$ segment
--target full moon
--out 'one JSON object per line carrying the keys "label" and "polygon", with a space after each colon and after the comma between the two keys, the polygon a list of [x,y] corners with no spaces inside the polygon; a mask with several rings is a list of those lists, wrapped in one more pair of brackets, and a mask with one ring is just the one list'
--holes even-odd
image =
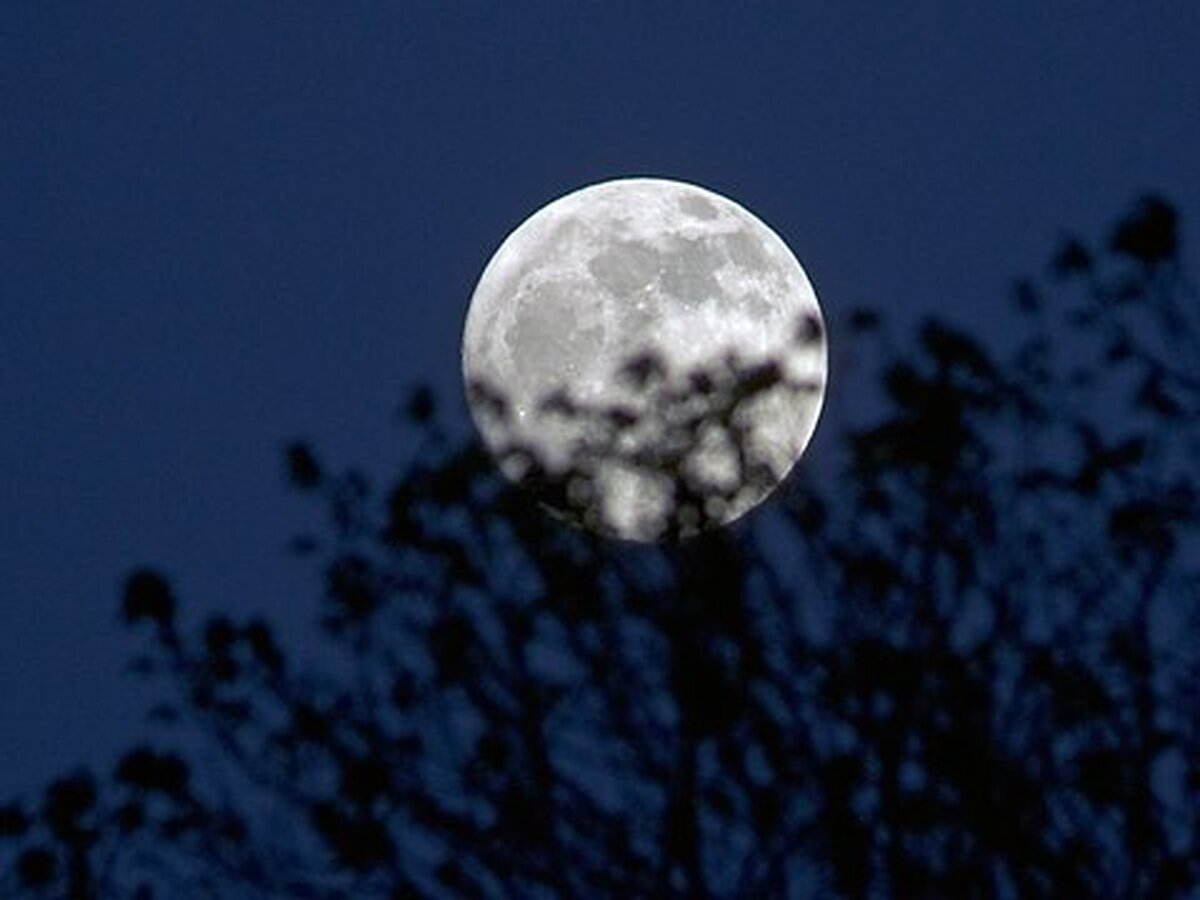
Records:
{"label": "full moon", "polygon": [[545,205],[511,232],[491,258],[474,290],[464,328],[461,358],[471,416],[506,477],[530,488],[549,511],[590,530],[621,539],[654,542],[728,524],[764,500],[801,457],[816,427],[825,391],[827,354],[824,325],[816,295],[800,263],[777,234],[747,209],[714,192],[685,182],[653,178],[627,178],[586,186]]}

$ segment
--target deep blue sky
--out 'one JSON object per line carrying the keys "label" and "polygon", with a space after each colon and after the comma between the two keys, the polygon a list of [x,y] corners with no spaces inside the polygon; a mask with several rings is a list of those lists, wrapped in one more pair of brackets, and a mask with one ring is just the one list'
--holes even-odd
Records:
{"label": "deep blue sky", "polygon": [[104,761],[138,733],[143,700],[120,670],[134,642],[114,624],[118,583],[132,564],[161,564],[196,608],[262,609],[298,630],[311,608],[314,580],[282,550],[306,509],[283,489],[279,443],[302,434],[339,457],[385,472],[399,441],[391,416],[404,385],[430,380],[458,407],[458,336],[473,282],[503,235],[543,202],[586,183],[624,174],[660,174],[694,181],[734,197],[779,230],[807,267],[835,330],[840,312],[863,302],[908,314],[936,311],[987,328],[1003,309],[1008,279],[1042,262],[1063,227],[1100,230],[1143,189],[1159,189],[1179,204],[1189,224],[1200,220],[1200,3],[1138,3],[862,4],[541,3],[34,3],[8,4],[0,28],[0,265],[0,524],[0,797],[80,761]]}

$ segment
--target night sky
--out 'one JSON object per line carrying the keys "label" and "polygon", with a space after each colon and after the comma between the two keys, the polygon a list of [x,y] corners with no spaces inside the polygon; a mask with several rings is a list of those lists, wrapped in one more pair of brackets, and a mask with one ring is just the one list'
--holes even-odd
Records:
{"label": "night sky", "polygon": [[[1200,206],[1200,3],[956,4],[751,4],[65,3],[9,3],[0,32],[3,313],[0,333],[0,799],[81,762],[104,764],[141,733],[146,694],[121,670],[136,641],[116,624],[118,584],[134,564],[153,563],[170,573],[190,610],[265,611],[289,633],[303,633],[317,588],[311,570],[286,554],[286,540],[314,515],[284,487],[280,450],[287,438],[308,437],[329,456],[386,475],[403,439],[394,412],[407,386],[430,381],[461,421],[458,340],[473,282],[504,235],[544,202],[592,181],[638,173],[690,180],[735,198],[779,231],[805,265],[828,314],[835,355],[839,317],[856,305],[875,305],[904,319],[937,312],[978,330],[1002,320],[1010,279],[1042,264],[1064,228],[1096,235],[1145,190],[1158,190],[1179,206],[1193,247]],[[828,406],[847,403],[833,371]]]}

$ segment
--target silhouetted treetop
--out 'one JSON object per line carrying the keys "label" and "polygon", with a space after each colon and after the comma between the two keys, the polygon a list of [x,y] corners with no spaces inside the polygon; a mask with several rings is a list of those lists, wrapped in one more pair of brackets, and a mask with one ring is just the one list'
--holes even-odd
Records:
{"label": "silhouetted treetop", "polygon": [[[629,361],[633,401],[600,405],[565,395],[547,398],[547,409],[579,429],[578,454],[565,468],[515,440],[507,464],[521,466],[522,486],[509,484],[477,441],[457,441],[429,391],[417,390],[400,407],[408,445],[398,474],[381,484],[325,461],[303,442],[283,448],[289,483],[326,509],[326,526],[292,545],[319,578],[319,661],[287,649],[267,621],[235,614],[190,621],[159,570],[142,568],[127,576],[120,615],[144,642],[135,668],[162,688],[155,741],[131,749],[109,773],[75,773],[0,809],[0,894],[57,897],[1043,897],[1192,897],[1200,880],[1200,556],[1200,356],[1197,297],[1185,274],[1178,217],[1166,200],[1144,198],[1101,241],[1065,237],[1040,277],[1018,281],[1008,332],[988,336],[935,316],[904,336],[877,310],[849,311],[834,371],[852,357],[866,383],[842,398],[818,466],[801,466],[760,510],[732,528],[712,529],[707,501],[753,485],[763,460],[740,457],[728,482],[692,462],[709,415],[737,427],[737,408],[788,379],[770,362],[668,376],[651,355]],[[689,540],[635,546],[562,525],[538,504],[586,518],[591,500],[589,454],[625,447],[628,463],[670,475],[661,535]],[[695,399],[649,443],[621,444],[649,406]],[[502,419],[509,407],[496,386],[474,385],[478,400]]]}

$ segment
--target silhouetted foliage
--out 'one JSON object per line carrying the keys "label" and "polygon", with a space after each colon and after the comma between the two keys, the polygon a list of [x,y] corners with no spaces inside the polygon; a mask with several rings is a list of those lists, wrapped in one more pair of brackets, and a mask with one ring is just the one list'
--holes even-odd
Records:
{"label": "silhouetted foliage", "polygon": [[[730,529],[707,531],[702,501],[715,488],[677,477],[668,536],[698,532],[692,540],[641,547],[558,524],[500,476],[478,444],[449,438],[426,391],[403,407],[417,449],[397,479],[381,493],[356,472],[331,472],[301,443],[285,452],[290,480],[328,505],[329,533],[297,547],[321,562],[327,671],[290,661],[265,622],[216,616],[192,629],[179,622],[166,578],[148,569],[129,576],[121,609],[131,627],[150,626],[143,670],[173,687],[172,718],[201,734],[216,755],[182,733],[172,746],[133,748],[107,778],[78,773],[51,784],[40,799],[0,807],[0,894],[88,897],[1189,897],[1200,880],[1200,611],[1197,553],[1200,372],[1196,296],[1182,274],[1175,210],[1155,197],[1133,208],[1099,247],[1069,237],[1049,261],[1049,282],[1019,281],[1011,340],[985,342],[942,320],[926,321],[904,342],[874,310],[849,315],[855,361],[878,360],[852,416],[826,426],[824,456],[801,468],[765,509]],[[627,370],[653,403],[656,390],[720,395],[722,415],[780,378],[767,367],[690,373],[687,386],[668,383],[654,358],[637,358]],[[587,423],[591,451],[608,453],[639,415],[554,397],[548,406]],[[662,441],[672,473],[686,473],[699,418]],[[523,460],[535,492],[571,489],[571,472],[549,472]],[[755,459],[744,459],[737,481],[754,478]]]}
{"label": "silhouetted foliage", "polygon": [[131,624],[135,624],[143,620],[150,620],[166,625],[173,619],[175,602],[167,580],[161,573],[148,569],[139,569],[130,574],[126,581],[122,609],[122,614],[125,621]]}
{"label": "silhouetted foliage", "polygon": [[285,451],[288,474],[291,484],[300,489],[309,489],[314,488],[320,484],[322,476],[321,468],[310,448],[302,442],[293,442],[287,446]]}
{"label": "silhouetted foliage", "polygon": [[[824,357],[824,327],[816,315],[804,315],[772,359],[748,359],[731,352],[691,370],[674,371],[659,353],[638,351],[617,370],[612,396],[586,400],[574,397],[566,386],[543,397],[533,414],[539,423],[532,435],[499,386],[475,380],[467,390],[502,468],[555,517],[605,535],[646,540],[678,540],[718,526],[751,508],[784,477],[819,408],[824,385],[813,364]],[[570,448],[552,453],[559,443]]]}

